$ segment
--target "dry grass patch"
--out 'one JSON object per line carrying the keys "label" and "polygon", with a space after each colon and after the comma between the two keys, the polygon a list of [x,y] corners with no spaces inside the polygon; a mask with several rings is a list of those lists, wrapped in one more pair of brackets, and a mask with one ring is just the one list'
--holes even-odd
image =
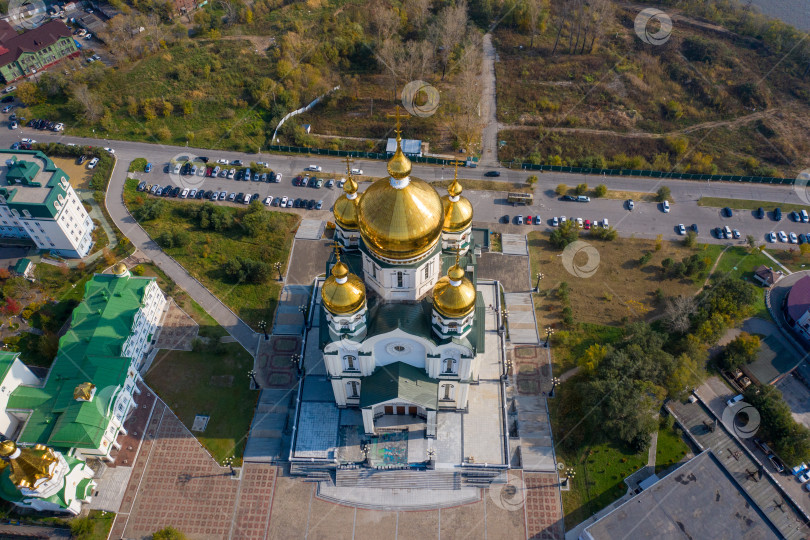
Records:
{"label": "dry grass patch", "polygon": [[[532,187],[528,186],[519,186],[510,182],[501,181],[483,180],[458,179],[463,188],[472,191],[497,191],[510,192],[533,193]],[[447,188],[452,183],[452,179],[430,182],[435,187]]]}
{"label": "dry grass patch", "polygon": [[89,183],[92,176],[93,170],[87,169],[86,165],[77,165],[76,160],[72,158],[52,157],[54,164],[65,172],[69,177],[71,186],[75,189],[90,189]]}
{"label": "dry grass patch", "polygon": [[[557,293],[562,282],[568,283],[570,304],[575,322],[583,322],[607,325],[618,325],[637,320],[648,320],[660,313],[661,307],[656,298],[656,292],[659,288],[665,296],[691,295],[695,293],[705,278],[705,273],[690,278],[672,279],[665,276],[662,271],[661,261],[669,257],[679,262],[684,258],[703,251],[704,247],[686,248],[679,243],[650,240],[621,238],[612,242],[590,241],[587,234],[582,234],[580,238],[591,244],[598,252],[599,264],[595,274],[589,278],[581,278],[569,273],[563,265],[561,251],[551,246],[548,233],[532,232],[529,236],[529,242],[533,276],[541,271],[544,275],[540,288],[540,294],[535,303],[538,327],[543,328],[549,324],[559,328],[562,320],[563,301]],[[582,266],[588,263],[588,254],[580,250],[573,258],[574,266]],[[651,260],[643,266],[638,263],[641,256],[648,252],[653,254]],[[713,260],[714,252],[707,251],[706,256]],[[656,250],[657,243],[661,249]]]}

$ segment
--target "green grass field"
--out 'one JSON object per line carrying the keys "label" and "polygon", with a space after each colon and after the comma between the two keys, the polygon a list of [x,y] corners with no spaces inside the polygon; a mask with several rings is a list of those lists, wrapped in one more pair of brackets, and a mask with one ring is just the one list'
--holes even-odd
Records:
{"label": "green grass field", "polygon": [[[181,265],[246,322],[254,326],[261,320],[272,321],[282,287],[273,279],[263,283],[235,282],[226,275],[223,269],[225,262],[237,256],[250,257],[272,265],[276,261],[281,262],[285,273],[294,234],[300,219],[296,214],[273,212],[274,226],[259,237],[251,237],[241,226],[235,226],[223,231],[203,230],[182,212],[185,205],[204,204],[199,201],[165,200],[168,209],[160,219],[143,222],[142,226],[152,238],[158,238],[163,232],[186,231],[191,238],[186,246],[165,248],[164,251],[178,261]],[[128,180],[125,189],[125,201],[131,212],[147,199],[135,190],[138,181]],[[246,209],[222,206],[237,222]]]}
{"label": "green grass field", "polygon": [[689,450],[688,446],[674,428],[666,426],[663,421],[659,428],[657,442],[655,472],[657,473],[671,466],[681,460],[686,455]]}
{"label": "green grass field", "polygon": [[204,433],[193,433],[217,461],[222,462],[227,456],[235,456],[240,462],[258,394],[257,391],[250,390],[247,374],[253,366],[253,358],[237,343],[228,343],[206,348],[205,352],[161,351],[155,359],[145,378],[148,385],[153,388],[189,430],[196,415],[209,415],[210,419]]}
{"label": "green grass field", "polygon": [[751,200],[722,198],[718,197],[701,197],[698,201],[699,206],[723,208],[727,207],[740,210],[756,210],[761,207],[768,213],[777,207],[781,208],[784,213],[788,213],[792,211],[801,211],[802,209],[810,211],[810,206],[806,205],[790,203],[781,203]]}

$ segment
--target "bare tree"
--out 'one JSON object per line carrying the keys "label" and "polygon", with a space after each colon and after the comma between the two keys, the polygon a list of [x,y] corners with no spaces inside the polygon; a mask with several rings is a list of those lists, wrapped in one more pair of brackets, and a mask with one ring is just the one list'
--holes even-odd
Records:
{"label": "bare tree", "polygon": [[218,3],[225,13],[225,17],[226,25],[230,26],[235,23],[238,19],[239,6],[234,2],[230,0],[219,0]]}
{"label": "bare tree", "polygon": [[73,87],[71,91],[72,99],[78,107],[82,109],[82,113],[85,119],[90,123],[95,123],[100,119],[103,113],[103,107],[99,98],[92,93],[86,85],[81,84]]}
{"label": "bare tree", "polygon": [[578,0],[562,0],[557,8],[557,10],[553,19],[554,23],[557,28],[554,45],[551,54],[555,55],[563,30],[571,23],[569,22],[574,7],[574,3]]}
{"label": "bare tree", "polygon": [[430,42],[423,40],[414,40],[406,43],[404,49],[402,63],[401,61],[403,79],[407,81],[425,78],[433,72],[434,64],[434,50],[433,46]]}
{"label": "bare tree", "polygon": [[480,109],[480,102],[483,90],[481,79],[481,67],[482,45],[480,35],[476,33],[471,35],[468,43],[463,50],[458,63],[458,72],[455,76],[453,89],[449,94],[450,103],[443,107],[448,128],[452,131],[465,150],[468,155],[476,154],[480,148],[483,125]]}
{"label": "bare tree", "polygon": [[427,21],[430,15],[430,11],[432,0],[409,0],[404,3],[409,24],[417,31],[423,27]]}
{"label": "bare tree", "polygon": [[397,38],[387,38],[377,45],[375,53],[376,58],[381,67],[386,73],[391,81],[393,98],[395,101],[397,98],[397,85],[398,79],[401,75],[400,68],[400,63],[404,55],[404,50],[401,41]]}
{"label": "bare tree", "polygon": [[392,8],[377,1],[373,1],[367,8],[367,19],[371,30],[375,37],[375,41],[379,44],[385,40],[393,37],[398,31],[400,24],[400,18],[396,11]]}
{"label": "bare tree", "polygon": [[663,323],[670,332],[682,333],[686,332],[690,327],[691,322],[690,317],[698,310],[694,296],[679,296],[672,298],[668,298],[664,313]]}
{"label": "bare tree", "polygon": [[536,35],[542,31],[545,27],[548,16],[548,0],[526,0],[526,12],[528,29],[529,29],[531,37],[530,42],[530,48],[533,48],[533,42]]}
{"label": "bare tree", "polygon": [[431,28],[429,32],[430,38],[438,47],[439,59],[442,66],[442,80],[445,77],[448,65],[456,48],[461,44],[467,32],[468,18],[468,13],[466,0],[460,0],[456,5],[452,5],[445,8],[440,12],[435,23]]}

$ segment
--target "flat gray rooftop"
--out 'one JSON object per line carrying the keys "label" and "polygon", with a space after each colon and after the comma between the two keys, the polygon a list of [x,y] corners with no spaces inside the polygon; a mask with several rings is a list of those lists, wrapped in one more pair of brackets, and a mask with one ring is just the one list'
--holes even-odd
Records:
{"label": "flat gray rooftop", "polygon": [[760,540],[781,538],[779,532],[765,516],[762,510],[747,496],[709,449],[700,454],[649,488],[633,498],[583,531],[580,538],[601,540],[616,539],[730,539]]}
{"label": "flat gray rooftop", "polygon": [[[45,161],[30,154],[15,154],[5,153],[0,156],[0,178],[2,178],[0,186],[12,189],[16,188],[17,191],[12,200],[19,203],[34,203],[39,204],[44,203],[51,188],[46,187],[51,178],[51,172],[44,172],[46,165]],[[9,185],[6,178],[9,168],[6,164],[6,160],[11,159],[15,156],[18,161],[25,161],[32,162],[39,166],[39,171],[34,178],[34,181],[42,184],[42,187],[36,187],[13,183]]]}

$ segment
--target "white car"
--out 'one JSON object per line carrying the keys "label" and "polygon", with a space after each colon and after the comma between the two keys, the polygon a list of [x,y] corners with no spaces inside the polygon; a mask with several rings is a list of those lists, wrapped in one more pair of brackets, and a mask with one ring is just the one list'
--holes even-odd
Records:
{"label": "white car", "polygon": [[524,219],[522,215],[518,215],[516,218],[516,224],[521,225],[524,223]]}
{"label": "white car", "polygon": [[87,167],[88,169],[92,169],[96,166],[99,161],[99,159],[94,157],[88,163]]}
{"label": "white car", "polygon": [[776,241],[776,233],[775,233],[772,231],[767,234],[767,240],[772,243]]}
{"label": "white car", "polygon": [[742,400],[744,396],[741,394],[739,394],[731,398],[726,402],[729,407]]}
{"label": "white car", "polygon": [[58,123],[52,128],[54,132],[60,132],[64,130],[64,124],[62,123]]}
{"label": "white car", "polygon": [[273,196],[268,196],[264,199],[263,203],[267,206],[269,206],[271,205],[273,200]]}
{"label": "white car", "polygon": [[115,150],[111,148],[107,147],[102,148],[109,153],[112,154],[116,153],[115,152]]}
{"label": "white car", "polygon": [[206,171],[206,169],[204,166],[200,166],[197,171],[197,176],[204,176]]}
{"label": "white car", "polygon": [[603,228],[607,228],[609,227],[609,223],[608,218],[605,218],[602,222],[602,226]]}
{"label": "white car", "polygon": [[212,196],[210,200],[214,202],[218,201],[219,197],[219,192],[215,191]]}
{"label": "white car", "polygon": [[632,211],[634,208],[634,202],[632,199],[628,199],[627,204],[628,210]]}
{"label": "white car", "polygon": [[16,121],[9,123],[9,129],[14,130],[18,128],[18,124]]}
{"label": "white car", "polygon": [[16,86],[7,86],[3,91],[4,95],[5,94],[15,91],[13,90],[16,90]]}
{"label": "white car", "polygon": [[340,178],[337,182],[337,187],[342,189],[346,181],[346,179],[344,178]]}
{"label": "white car", "polygon": [[556,227],[559,226],[559,218],[555,216],[552,221],[552,226]]}
{"label": "white car", "polygon": [[797,233],[791,232],[789,235],[790,243],[791,243],[795,244],[798,243],[798,238],[796,234]]}
{"label": "white car", "polygon": [[580,217],[579,217],[575,220],[578,226],[581,227],[583,226],[583,219]]}
{"label": "white car", "polygon": [[[353,168],[352,170],[351,168],[351,173],[357,175],[362,175],[364,174],[362,169],[357,168]],[[319,168],[318,170],[320,170]]]}
{"label": "white car", "polygon": [[234,168],[230,168],[227,174],[227,178],[229,179],[233,179],[235,177],[236,171]]}
{"label": "white car", "polygon": [[670,211],[670,203],[667,201],[669,200],[664,200],[662,204],[662,208],[665,213],[669,213]]}
{"label": "white car", "polygon": [[559,218],[560,224],[566,223],[565,222],[567,221],[567,217],[565,216],[560,216],[560,220]]}
{"label": "white car", "polygon": [[282,177],[282,173],[276,173],[275,180],[273,181],[277,183],[281,181]]}
{"label": "white car", "polygon": [[787,234],[783,231],[779,231],[778,233],[778,237],[780,242],[787,242],[788,240]]}
{"label": "white car", "polygon": [[321,172],[322,170],[321,166],[314,165],[310,165],[303,170],[308,171]]}
{"label": "white car", "polygon": [[184,188],[186,189],[183,189],[180,195],[180,198],[187,198],[189,193],[189,189],[188,188]]}
{"label": "white car", "polygon": [[188,194],[188,198],[193,198],[195,197],[197,193],[197,189],[191,189]]}
{"label": "white car", "polygon": [[288,201],[288,197],[287,196],[283,196],[281,199],[280,206],[285,208]]}
{"label": "white car", "polygon": [[228,165],[229,163],[230,162],[226,159],[220,159],[216,160],[216,163],[222,165]]}
{"label": "white car", "polygon": [[20,140],[22,143],[35,144],[36,142],[37,141],[29,138],[24,138]]}
{"label": "white car", "polygon": [[678,224],[677,228],[679,236],[680,235],[685,235],[686,233],[686,229],[684,225],[682,224]]}

